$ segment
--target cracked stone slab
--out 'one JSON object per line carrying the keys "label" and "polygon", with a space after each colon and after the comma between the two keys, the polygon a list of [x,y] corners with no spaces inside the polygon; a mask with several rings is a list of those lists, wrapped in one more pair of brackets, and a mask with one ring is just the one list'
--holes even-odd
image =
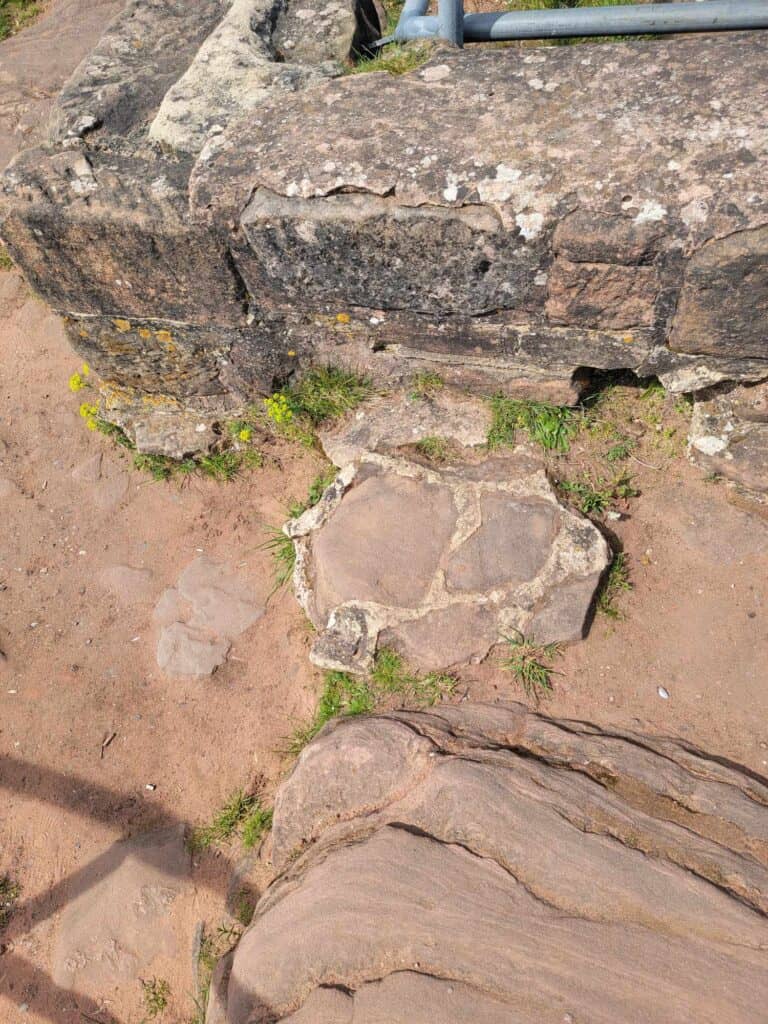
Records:
{"label": "cracked stone slab", "polygon": [[504,635],[516,630],[541,642],[578,640],[585,633],[595,590],[610,560],[608,544],[594,525],[559,502],[539,460],[526,448],[511,453],[442,467],[424,465],[405,456],[364,451],[334,484],[321,505],[285,525],[298,550],[293,583],[300,601],[319,633],[309,657],[321,667],[363,672],[370,668],[377,645],[393,646],[424,669],[437,669],[483,658]]}
{"label": "cracked stone slab", "polygon": [[768,974],[765,970],[765,919],[768,903],[768,787],[752,773],[676,741],[548,718],[516,704],[466,705],[334,721],[304,750],[276,795],[271,857],[279,874],[262,898],[215,991],[216,1019],[233,1024],[380,1024],[492,1024],[588,1021],[592,1024],[690,1024],[691,1020],[753,1024],[768,999]]}
{"label": "cracked stone slab", "polygon": [[225,565],[202,555],[190,563],[180,574],[176,586],[165,590],[160,596],[154,609],[154,618],[159,628],[157,659],[159,667],[169,675],[202,677],[211,675],[227,658],[232,642],[264,615],[264,607],[256,600],[249,584]]}

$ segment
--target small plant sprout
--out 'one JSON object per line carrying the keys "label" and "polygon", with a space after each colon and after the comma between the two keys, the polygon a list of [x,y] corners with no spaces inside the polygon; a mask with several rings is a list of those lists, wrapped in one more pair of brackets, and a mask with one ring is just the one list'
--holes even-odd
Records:
{"label": "small plant sprout", "polygon": [[528,697],[538,703],[542,695],[551,693],[552,688],[551,676],[556,673],[549,663],[562,653],[558,643],[538,644],[531,638],[527,638],[516,630],[514,635],[504,638],[508,648],[508,655],[502,662],[502,668],[510,672],[521,686]]}
{"label": "small plant sprout", "polygon": [[141,981],[144,1005],[147,1018],[153,1019],[161,1015],[167,1007],[170,995],[170,985],[163,979],[153,978]]}
{"label": "small plant sprout", "polygon": [[582,514],[593,517],[600,517],[617,504],[638,496],[640,492],[633,486],[631,477],[626,473],[621,473],[611,480],[597,479],[584,475],[575,481],[562,480],[558,481],[558,487],[571,501]]}
{"label": "small plant sprout", "polygon": [[273,811],[263,808],[259,795],[239,790],[232,794],[225,804],[208,825],[198,827],[191,832],[189,839],[189,847],[194,852],[201,852],[213,846],[228,842],[238,835],[242,836],[244,844],[249,847],[254,845],[271,826]]}
{"label": "small plant sprout", "polygon": [[325,491],[336,478],[337,472],[335,466],[329,466],[317,475],[310,486],[306,499],[302,501],[292,501],[288,508],[289,518],[297,518],[310,508],[314,507],[321,499]]}
{"label": "small plant sprout", "polygon": [[633,590],[626,555],[622,552],[617,552],[606,574],[597,599],[597,610],[607,617],[616,620],[624,618],[624,614],[617,605],[617,600],[623,593]]}
{"label": "small plant sprout", "polygon": [[514,445],[517,429],[525,429],[531,439],[547,451],[564,453],[568,451],[571,439],[579,426],[572,409],[543,402],[524,401],[496,395],[491,401],[492,422],[488,437],[488,445],[491,450]]}
{"label": "small plant sprout", "polygon": [[19,885],[13,881],[7,874],[0,876],[0,931],[4,928],[8,921],[21,891]]}

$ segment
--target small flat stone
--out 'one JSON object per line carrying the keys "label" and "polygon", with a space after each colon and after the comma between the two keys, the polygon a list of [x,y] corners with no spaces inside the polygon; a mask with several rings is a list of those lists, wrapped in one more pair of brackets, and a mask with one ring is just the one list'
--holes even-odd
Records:
{"label": "small flat stone", "polygon": [[198,677],[209,676],[225,661],[231,645],[227,640],[212,638],[183,623],[175,622],[161,629],[157,650],[157,661],[161,670],[172,676],[189,676]]}
{"label": "small flat stone", "polygon": [[188,565],[180,575],[177,585],[180,595],[192,605],[193,612],[188,621],[191,627],[207,630],[225,637],[234,638],[243,632],[263,615],[265,609],[254,600],[253,592],[247,583],[229,570],[222,564],[202,556]]}
{"label": "small flat stone", "polygon": [[419,670],[428,671],[438,668],[446,668],[484,658],[490,647],[500,638],[495,613],[481,604],[455,604],[446,608],[429,612],[418,619],[389,627],[380,634],[379,641],[382,646],[394,648],[403,655],[408,664]]}

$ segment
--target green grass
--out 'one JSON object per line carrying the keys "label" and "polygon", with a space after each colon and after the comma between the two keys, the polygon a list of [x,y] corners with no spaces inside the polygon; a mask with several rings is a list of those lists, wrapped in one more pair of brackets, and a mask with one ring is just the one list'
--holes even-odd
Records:
{"label": "green grass", "polygon": [[0,877],[0,930],[5,927],[9,920],[15,903],[20,895],[21,890],[18,884],[11,880],[7,874]]}
{"label": "green grass", "polygon": [[412,383],[411,397],[415,399],[422,398],[430,398],[442,391],[445,385],[442,377],[438,373],[424,371],[414,375]]}
{"label": "green grass", "polygon": [[40,9],[35,0],[0,0],[0,42],[22,29],[38,14]]}
{"label": "green grass", "polygon": [[[12,269],[14,265],[11,257],[6,248],[0,242],[0,271],[8,271]],[[0,34],[0,40],[2,37]]]}
{"label": "green grass", "polygon": [[242,821],[242,829],[241,834],[243,845],[248,849],[255,847],[272,827],[273,810],[269,808],[263,808],[258,800]]}
{"label": "green grass", "polygon": [[355,64],[346,69],[346,74],[353,75],[374,72],[384,72],[396,76],[409,72],[423,65],[431,56],[435,45],[430,41],[413,41],[404,44],[396,43],[391,43],[379,49],[375,56],[362,58]]}
{"label": "green grass", "polygon": [[551,676],[556,673],[549,663],[562,652],[558,643],[538,644],[532,639],[527,638],[520,632],[513,636],[504,638],[508,648],[508,655],[502,662],[502,668],[510,672],[521,686],[528,697],[538,702],[542,695],[550,694],[552,690]]}
{"label": "green grass", "polygon": [[626,555],[622,552],[617,552],[605,577],[597,599],[597,610],[608,617],[615,620],[623,618],[624,614],[618,606],[617,601],[623,593],[631,591],[632,587]]}
{"label": "green grass", "polygon": [[163,979],[153,978],[148,980],[141,980],[146,1017],[152,1019],[161,1015],[167,1007],[170,994],[170,985]]}
{"label": "green grass", "polygon": [[373,386],[370,379],[348,370],[330,365],[310,370],[296,383],[283,391],[295,416],[304,417],[314,426],[339,417],[356,408],[373,394]]}
{"label": "green grass", "polygon": [[393,699],[400,705],[431,706],[452,693],[455,686],[455,678],[445,673],[431,673],[424,675],[410,671],[398,653],[388,649],[382,649],[377,653],[373,669],[367,681],[343,672],[331,671],[325,673],[323,690],[311,722],[295,730],[289,741],[288,752],[296,756],[312,740],[328,721],[334,718],[371,714],[379,708],[391,704]]}
{"label": "green grass", "polygon": [[284,533],[279,527],[268,527],[269,538],[261,547],[270,551],[272,556],[275,583],[272,593],[274,593],[286,584],[292,577],[296,561],[296,549],[293,540]]}
{"label": "green grass", "polygon": [[578,420],[573,410],[566,407],[555,406],[548,403],[514,399],[496,395],[491,401],[492,422],[487,441],[489,448],[494,449],[515,444],[517,430],[524,429],[532,439],[547,451],[567,452],[572,438],[578,429]]}
{"label": "green grass", "polygon": [[335,479],[338,471],[334,466],[330,465],[317,475],[310,486],[307,496],[303,501],[294,501],[289,505],[288,512],[289,518],[297,518],[320,501],[325,491]]}
{"label": "green grass", "polygon": [[260,796],[239,790],[231,796],[209,824],[195,828],[189,836],[188,845],[192,851],[198,853],[210,848],[228,842],[240,834],[246,847],[254,845],[271,826],[272,818],[272,811],[262,807]]}
{"label": "green grass", "polygon": [[557,481],[558,488],[583,515],[600,517],[620,502],[639,495],[639,491],[633,486],[631,477],[626,473],[622,473],[609,480],[601,478],[596,479],[585,474],[575,481],[563,479]]}
{"label": "green grass", "polygon": [[217,961],[234,947],[242,934],[239,928],[229,925],[222,925],[212,934],[203,933],[197,957],[197,966],[199,998],[195,999],[195,1013],[188,1024],[205,1024],[206,1012],[212,978]]}
{"label": "green grass", "polygon": [[637,441],[632,438],[626,437],[621,437],[608,449],[605,456],[607,461],[612,464],[618,462],[626,460],[637,446]]}
{"label": "green grass", "polygon": [[450,440],[440,436],[430,435],[417,442],[414,449],[422,456],[431,462],[440,463],[447,461],[451,454],[452,450],[452,446]]}

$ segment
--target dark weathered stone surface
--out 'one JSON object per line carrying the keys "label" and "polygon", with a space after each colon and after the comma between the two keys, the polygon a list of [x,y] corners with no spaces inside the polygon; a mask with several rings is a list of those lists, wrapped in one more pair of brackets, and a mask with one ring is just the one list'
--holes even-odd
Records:
{"label": "dark weathered stone surface", "polygon": [[[542,642],[577,640],[585,634],[594,593],[610,558],[607,544],[594,525],[559,504],[538,457],[522,447],[507,454],[438,466],[419,462],[417,453],[385,455],[352,447],[357,463],[346,467],[321,503],[284,527],[298,549],[294,581],[299,599],[320,633],[309,656],[321,667],[365,673],[378,646],[391,646],[423,669],[433,670],[484,658],[501,637],[517,630]],[[328,450],[343,460],[351,453],[341,430],[331,435]],[[387,433],[368,438],[385,449]],[[347,427],[352,438],[359,438],[353,421]]]}
{"label": "dark weathered stone surface", "polygon": [[[766,60],[761,36],[753,35],[666,40],[574,49],[441,53],[424,68],[400,79],[366,75],[325,84],[286,102],[267,104],[211,142],[192,174],[193,208],[208,217],[240,218],[244,239],[236,241],[236,259],[249,289],[280,307],[381,310],[400,319],[418,350],[428,315],[443,316],[442,354],[458,362],[473,352],[471,336],[460,336],[467,319],[492,313],[499,319],[485,326],[503,364],[506,331],[533,331],[550,341],[562,370],[604,360],[603,335],[612,331],[620,364],[644,372],[657,367],[670,385],[688,389],[736,374],[753,379],[768,372],[768,356],[759,327],[741,334],[738,325],[750,297],[722,286],[723,317],[732,323],[728,342],[686,306],[686,294],[701,291],[696,260],[727,280],[748,264],[759,307],[765,261],[759,228],[768,216],[767,199],[755,185],[766,158],[762,107],[738,104],[739,82],[755,79],[746,62]],[[373,108],[378,112],[375,128],[362,136],[347,130]],[[682,358],[663,356],[673,328]],[[548,365],[539,351],[528,364]],[[660,80],[668,103],[657,104]],[[569,327],[579,340],[555,331]]]}
{"label": "dark weathered stone surface", "polygon": [[763,779],[674,741],[628,733],[608,733],[584,723],[547,719],[514,704],[450,707],[334,722],[304,751],[276,798],[272,858],[281,874],[264,895],[217,991],[217,1013],[230,1024],[287,1021],[304,1024],[397,1022],[401,1024],[492,1024],[587,1021],[591,1024],[688,1024],[692,1021],[753,1024],[768,996],[764,958],[768,893],[768,790]]}
{"label": "dark weathered stone surface", "polygon": [[187,341],[159,356],[151,333],[145,353],[107,338],[108,324],[86,329],[95,367],[114,383],[189,401],[217,392],[245,402],[295,370],[323,362],[345,363],[389,382],[431,369],[456,386],[482,393],[497,391],[567,404],[579,397],[592,367],[658,375],[674,391],[692,391],[726,381],[768,378],[765,320],[768,205],[765,189],[768,57],[758,32],[566,48],[437,50],[425,66],[397,79],[381,73],[339,77],[344,59],[376,34],[373,0],[250,0],[130,3],[61,94],[50,147],[18,158],[5,179],[2,235],[39,294],[67,315],[154,321],[165,331],[176,321]]}

